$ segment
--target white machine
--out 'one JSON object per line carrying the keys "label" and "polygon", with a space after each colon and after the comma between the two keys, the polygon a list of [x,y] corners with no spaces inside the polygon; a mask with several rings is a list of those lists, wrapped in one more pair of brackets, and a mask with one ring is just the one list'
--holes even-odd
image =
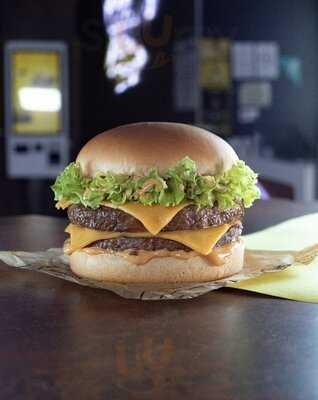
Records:
{"label": "white machine", "polygon": [[5,46],[4,60],[5,88],[5,127],[6,149],[6,161],[7,175],[11,178],[23,178],[34,179],[53,178],[60,173],[69,161],[69,103],[68,66],[68,52],[65,43],[52,41],[8,41]]}

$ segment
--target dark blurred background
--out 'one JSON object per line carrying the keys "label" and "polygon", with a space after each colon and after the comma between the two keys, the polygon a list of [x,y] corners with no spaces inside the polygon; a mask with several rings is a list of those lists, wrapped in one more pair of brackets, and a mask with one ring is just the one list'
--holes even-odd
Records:
{"label": "dark blurred background", "polygon": [[3,55],[0,59],[1,86],[0,91],[1,118],[0,123],[0,215],[35,213],[57,215],[50,189],[54,176],[73,160],[82,145],[98,133],[121,124],[139,121],[176,121],[195,124],[215,132],[229,141],[248,164],[260,173],[263,198],[284,197],[310,203],[316,198],[317,164],[317,97],[318,3],[314,0],[281,0],[262,2],[243,0],[183,0],[54,0],[1,0],[0,5],[0,38]]}

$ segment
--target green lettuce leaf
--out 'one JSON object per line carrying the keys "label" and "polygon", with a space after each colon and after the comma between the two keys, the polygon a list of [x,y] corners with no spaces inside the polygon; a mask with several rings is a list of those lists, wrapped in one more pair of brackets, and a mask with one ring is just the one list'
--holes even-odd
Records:
{"label": "green lettuce leaf", "polygon": [[161,176],[155,168],[150,169],[145,175],[135,176],[111,173],[100,174],[93,178],[88,178],[83,175],[79,164],[71,163],[57,178],[55,183],[52,187],[56,201],[63,201],[72,204],[80,204],[95,209],[106,202],[110,202],[116,205],[120,205],[130,201],[136,201],[148,206],[158,204],[166,206],[173,206],[186,201],[202,207],[211,206],[216,203],[222,210],[234,207],[240,202],[246,207],[250,207],[255,199],[260,198],[260,192],[257,186],[257,175],[240,159],[229,171],[213,176],[203,176],[198,174],[195,162],[187,156]]}
{"label": "green lettuce leaf", "polygon": [[67,166],[63,172],[58,176],[52,188],[55,195],[54,200],[59,201],[65,200],[77,204],[82,203],[84,193],[87,187],[90,183],[90,179],[83,176],[81,169],[79,165],[73,162]]}
{"label": "green lettuce leaf", "polygon": [[247,208],[251,206],[254,200],[260,198],[260,191],[256,185],[257,181],[257,176],[244,162],[240,160],[227,172],[219,176],[216,180],[216,186],[215,190],[216,200],[221,209],[233,208],[239,199]]}
{"label": "green lettuce leaf", "polygon": [[133,199],[134,200],[146,205],[152,205],[159,204],[159,199],[165,191],[167,187],[167,184],[164,179],[160,177],[156,169],[152,168],[145,176],[139,177],[139,179],[135,179],[135,185]]}

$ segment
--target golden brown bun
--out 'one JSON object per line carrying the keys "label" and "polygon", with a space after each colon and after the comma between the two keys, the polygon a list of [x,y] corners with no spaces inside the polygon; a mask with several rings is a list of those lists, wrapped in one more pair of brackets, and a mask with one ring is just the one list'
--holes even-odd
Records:
{"label": "golden brown bun", "polygon": [[70,257],[70,265],[73,272],[80,277],[101,281],[123,283],[170,283],[201,282],[217,280],[230,276],[240,271],[243,267],[244,249],[244,243],[241,238],[235,247],[233,245],[233,251],[226,259],[225,264],[221,266],[211,266],[203,257],[197,256],[187,259],[179,259],[172,257],[167,257],[153,258],[145,264],[139,265],[133,264],[119,254],[102,253],[94,255],[83,251],[75,251]]}
{"label": "golden brown bun", "polygon": [[150,168],[156,166],[159,172],[163,172],[187,155],[196,162],[199,174],[214,174],[228,170],[239,159],[230,145],[220,138],[212,133],[194,126],[176,123],[147,122],[121,126],[98,135],[89,141],[82,149],[77,158],[86,176],[94,177],[97,173],[111,171],[115,173],[135,174],[144,173]]}

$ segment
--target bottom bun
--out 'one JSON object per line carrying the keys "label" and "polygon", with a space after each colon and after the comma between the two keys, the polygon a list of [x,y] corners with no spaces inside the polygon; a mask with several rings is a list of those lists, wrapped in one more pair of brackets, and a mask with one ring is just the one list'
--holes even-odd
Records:
{"label": "bottom bun", "polygon": [[70,266],[72,271],[77,275],[81,277],[105,282],[128,283],[172,283],[195,282],[203,282],[217,280],[230,276],[240,271],[243,267],[244,251],[244,243],[241,238],[232,248],[231,252],[226,258],[224,264],[220,266],[212,265],[203,257],[195,256],[185,259],[181,259],[173,257],[159,257],[153,258],[144,264],[138,265],[131,262],[126,259],[118,253],[111,254],[104,252],[94,254],[81,250],[76,251],[70,255]]}

